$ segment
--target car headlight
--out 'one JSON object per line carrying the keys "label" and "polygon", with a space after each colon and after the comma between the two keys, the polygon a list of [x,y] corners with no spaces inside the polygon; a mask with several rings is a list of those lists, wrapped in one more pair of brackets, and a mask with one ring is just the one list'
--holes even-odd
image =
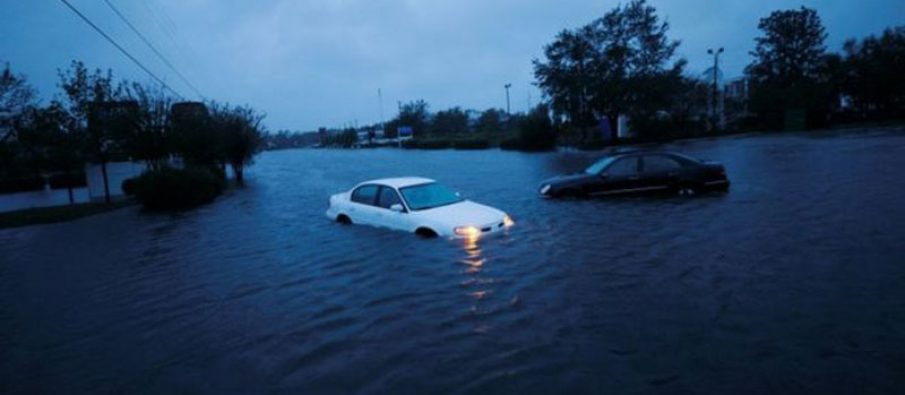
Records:
{"label": "car headlight", "polygon": [[479,236],[481,232],[479,229],[473,226],[463,226],[454,228],[454,233],[459,236],[467,237],[472,238]]}
{"label": "car headlight", "polygon": [[504,227],[510,227],[514,225],[515,223],[513,219],[507,214],[508,215],[504,215],[503,220]]}
{"label": "car headlight", "polygon": [[549,184],[545,184],[547,185],[542,186],[539,192],[541,193],[539,194],[545,195],[550,191],[551,187],[551,185]]}

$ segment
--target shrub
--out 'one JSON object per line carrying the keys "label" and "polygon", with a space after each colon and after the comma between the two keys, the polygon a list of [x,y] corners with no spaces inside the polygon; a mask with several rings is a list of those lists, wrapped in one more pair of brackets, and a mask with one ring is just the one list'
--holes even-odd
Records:
{"label": "shrub", "polygon": [[225,182],[223,178],[204,168],[190,168],[184,169],[162,168],[164,169],[147,171],[140,176],[123,185],[124,190],[131,190],[139,202],[146,208],[152,210],[180,210],[192,208],[213,201],[225,189]]}
{"label": "shrub", "polygon": [[435,139],[427,140],[414,139],[408,140],[402,143],[403,148],[412,149],[447,149],[451,147],[451,142],[448,140],[433,140]]}
{"label": "shrub", "polygon": [[122,190],[126,195],[131,196],[135,195],[135,190],[137,182],[139,177],[135,177],[124,180],[120,186]]}
{"label": "shrub", "polygon": [[61,189],[87,187],[87,182],[86,175],[83,171],[78,173],[59,174],[49,177],[49,182],[51,189]]}
{"label": "shrub", "polygon": [[43,178],[37,177],[32,178],[0,180],[0,193],[11,193],[35,191],[39,191],[45,189],[45,182]]}
{"label": "shrub", "polygon": [[452,147],[458,150],[467,150],[488,149],[491,145],[489,140],[485,139],[472,139],[468,140],[461,140],[453,142]]}
{"label": "shrub", "polygon": [[516,138],[502,141],[500,145],[501,149],[508,150],[535,151],[534,152],[555,150],[557,135],[548,115],[548,108],[543,105],[539,105],[526,116],[518,121],[518,137]]}

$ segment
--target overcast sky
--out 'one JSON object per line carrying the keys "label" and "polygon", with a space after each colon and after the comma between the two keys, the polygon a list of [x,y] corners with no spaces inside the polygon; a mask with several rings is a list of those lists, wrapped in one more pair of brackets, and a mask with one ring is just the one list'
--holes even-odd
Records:
{"label": "overcast sky", "polygon": [[[521,111],[540,99],[540,92],[534,88],[531,60],[542,56],[542,47],[564,28],[574,28],[597,18],[620,2],[605,0],[133,0],[110,0],[206,98],[250,105],[268,114],[266,122],[270,129],[313,130],[320,126],[364,125],[381,121],[378,88],[383,92],[384,118],[395,116],[397,102],[424,98],[434,111],[453,106],[478,109],[505,108],[504,83],[511,83],[512,111]],[[828,48],[838,50],[845,39],[879,33],[886,27],[905,24],[905,4],[902,0],[818,1],[752,0],[722,1],[688,0],[650,2],[671,25],[669,36],[682,42],[677,55],[689,60],[689,73],[700,73],[709,66],[707,47],[726,47],[721,64],[728,78],[740,75],[753,47],[758,19],[774,10],[807,6],[817,9],[828,31]],[[0,22],[0,59],[28,77],[45,102],[58,93],[56,69],[66,68],[72,59],[82,60],[91,68],[112,68],[116,77],[145,82],[151,79],[58,0],[3,0]],[[74,5],[161,78],[190,100],[198,97],[128,29],[103,0],[69,0]]]}

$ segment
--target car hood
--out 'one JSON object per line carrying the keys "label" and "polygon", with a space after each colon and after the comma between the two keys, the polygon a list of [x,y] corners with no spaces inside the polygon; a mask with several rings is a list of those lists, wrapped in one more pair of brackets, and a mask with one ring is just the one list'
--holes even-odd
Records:
{"label": "car hood", "polygon": [[544,180],[541,184],[541,186],[546,185],[550,185],[554,187],[558,187],[568,185],[580,184],[594,179],[596,176],[585,173],[575,173],[577,174],[564,175],[551,178]]}
{"label": "car hood", "polygon": [[482,226],[495,223],[501,221],[505,213],[497,209],[467,200],[461,202],[422,211],[418,211],[418,213],[442,224],[449,227],[462,226]]}

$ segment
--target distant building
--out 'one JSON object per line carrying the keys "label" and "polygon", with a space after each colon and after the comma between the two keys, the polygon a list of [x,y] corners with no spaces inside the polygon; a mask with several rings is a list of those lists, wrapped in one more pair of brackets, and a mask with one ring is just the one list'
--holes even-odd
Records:
{"label": "distant building", "polygon": [[178,123],[186,121],[199,119],[208,115],[208,110],[205,104],[201,102],[191,102],[188,101],[184,102],[179,102],[175,103],[169,108],[174,121]]}

